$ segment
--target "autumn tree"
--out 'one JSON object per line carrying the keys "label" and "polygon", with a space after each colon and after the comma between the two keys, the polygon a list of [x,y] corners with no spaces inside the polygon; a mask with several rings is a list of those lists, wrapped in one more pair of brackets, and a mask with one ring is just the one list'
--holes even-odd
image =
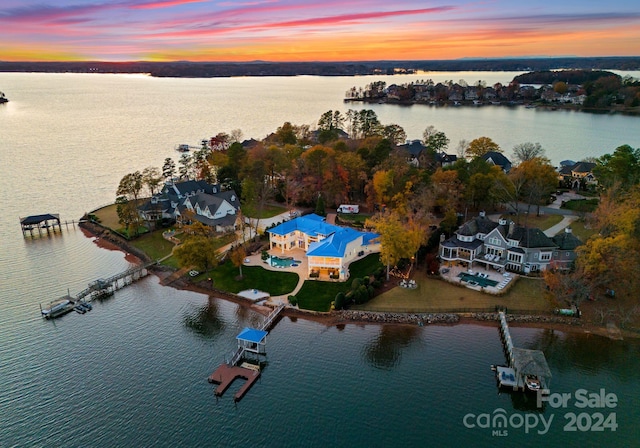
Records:
{"label": "autumn tree", "polygon": [[246,251],[243,245],[239,245],[229,252],[230,259],[234,266],[239,268],[239,279],[243,278],[242,268],[246,255]]}
{"label": "autumn tree", "polygon": [[637,292],[640,287],[640,263],[635,262],[640,258],[640,187],[636,186],[629,191],[608,191],[603,198],[601,205],[594,213],[595,217],[594,222],[596,233],[588,239],[586,243],[577,249],[578,255],[576,263],[584,273],[584,279],[590,283],[596,290],[612,289],[616,291],[616,300],[621,300],[624,305],[630,307],[638,305]]}
{"label": "autumn tree", "polygon": [[494,142],[491,138],[487,137],[480,137],[471,141],[466,151],[467,156],[472,157],[480,157],[490,151],[502,152],[498,144]]}
{"label": "autumn tree", "polygon": [[548,159],[538,157],[523,162],[515,168],[515,175],[522,175],[524,178],[524,185],[522,191],[522,199],[526,201],[528,205],[537,205],[537,210],[536,214],[539,216],[540,212],[540,206],[545,204],[551,193],[556,190],[558,183],[557,173],[554,167],[550,163]]}
{"label": "autumn tree", "polygon": [[518,162],[523,162],[528,161],[534,158],[544,157],[545,151],[541,144],[537,143],[526,142],[519,144],[515,145],[513,149],[513,153],[514,159]]}
{"label": "autumn tree", "polygon": [[175,249],[173,254],[182,267],[189,267],[193,266],[202,271],[205,271],[216,266],[219,262],[220,256],[217,251],[216,240],[203,236],[196,236],[189,239]]}
{"label": "autumn tree", "polygon": [[153,196],[162,182],[163,177],[160,171],[157,167],[147,167],[141,173],[142,177],[142,181],[144,185],[148,188],[150,195]]}
{"label": "autumn tree", "polygon": [[427,235],[423,226],[420,221],[409,219],[401,220],[400,216],[396,212],[389,211],[376,215],[366,221],[364,226],[372,228],[379,234],[381,249],[380,255],[382,263],[387,267],[387,281],[389,278],[390,267],[396,265],[402,258],[409,259],[415,256],[420,246],[426,242],[425,236]]}

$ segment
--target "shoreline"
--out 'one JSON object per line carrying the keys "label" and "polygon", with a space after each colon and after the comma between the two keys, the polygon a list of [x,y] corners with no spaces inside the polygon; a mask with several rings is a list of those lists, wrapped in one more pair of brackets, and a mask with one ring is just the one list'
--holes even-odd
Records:
{"label": "shoreline", "polygon": [[[409,325],[413,326],[440,325],[448,326],[457,325],[477,325],[499,327],[497,316],[492,313],[439,313],[419,312],[410,313],[388,312],[377,312],[362,310],[347,310],[325,313],[300,309],[287,306],[282,315],[293,318],[300,318],[322,324],[328,327],[349,324],[365,325],[369,324],[380,325]],[[612,339],[633,338],[640,338],[640,334],[621,329],[619,337],[613,337],[606,327],[596,325],[578,318],[568,318],[557,316],[535,315],[513,315],[509,316],[509,325],[515,327],[546,329],[604,337]],[[171,279],[174,270],[155,265],[150,270],[159,280],[161,285],[205,295],[212,299],[227,300],[266,316],[271,311],[271,307],[257,304],[235,294],[192,283],[183,278]],[[83,222],[80,227],[88,238],[93,235],[95,244],[108,250],[121,250],[129,262],[142,262],[149,259],[121,237],[95,223]]]}

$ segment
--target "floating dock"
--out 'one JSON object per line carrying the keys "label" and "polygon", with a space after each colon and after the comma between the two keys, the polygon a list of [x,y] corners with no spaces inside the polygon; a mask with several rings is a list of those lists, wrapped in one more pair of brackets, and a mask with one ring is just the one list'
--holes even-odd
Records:
{"label": "floating dock", "polygon": [[234,401],[239,402],[261,375],[259,365],[248,363],[244,363],[238,365],[245,355],[251,353],[257,356],[266,355],[266,337],[269,331],[274,325],[286,305],[282,304],[273,310],[265,320],[259,329],[245,328],[236,338],[238,343],[238,347],[229,361],[222,364],[208,377],[208,381],[218,385],[214,392],[216,396],[222,396],[234,381],[239,378],[246,380],[246,383],[238,390],[234,396]]}
{"label": "floating dock", "polygon": [[511,337],[505,313],[501,310],[498,314],[500,326],[499,328],[502,344],[507,362],[507,366],[491,366],[496,373],[496,377],[499,387],[516,391],[529,392],[535,392],[536,390],[527,385],[532,383],[533,378],[539,386],[539,391],[544,394],[548,394],[551,376],[552,376],[543,352],[539,350],[532,350],[515,347]]}

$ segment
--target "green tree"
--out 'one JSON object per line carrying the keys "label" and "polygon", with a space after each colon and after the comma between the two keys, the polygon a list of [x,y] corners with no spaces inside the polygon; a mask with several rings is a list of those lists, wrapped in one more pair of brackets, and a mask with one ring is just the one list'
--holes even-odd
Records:
{"label": "green tree", "polygon": [[429,150],[434,153],[444,152],[447,148],[450,141],[444,132],[439,131],[433,126],[428,126],[425,130],[423,134],[424,142],[425,147]]}
{"label": "green tree", "polygon": [[318,194],[317,201],[316,200],[315,214],[319,215],[320,216],[326,216],[326,213],[324,199],[322,195],[323,194]]}
{"label": "green tree", "polygon": [[593,172],[600,185],[608,189],[617,183],[622,190],[628,190],[632,186],[640,183],[640,149],[635,149],[628,145],[623,145],[615,149],[614,154],[605,154],[597,160],[596,165],[593,169]]}
{"label": "green tree", "polygon": [[168,157],[167,157],[164,162],[162,169],[162,173],[163,177],[167,180],[171,180],[175,177],[176,173],[176,167],[175,163],[172,158]]}
{"label": "green tree", "polygon": [[406,133],[402,127],[396,124],[392,124],[383,126],[382,134],[383,138],[388,140],[396,145],[403,143],[406,139]]}

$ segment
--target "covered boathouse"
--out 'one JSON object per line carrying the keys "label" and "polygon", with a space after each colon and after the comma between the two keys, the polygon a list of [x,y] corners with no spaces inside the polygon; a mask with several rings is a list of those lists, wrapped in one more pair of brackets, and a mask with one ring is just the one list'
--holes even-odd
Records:
{"label": "covered boathouse", "polygon": [[28,231],[34,237],[34,230],[38,230],[38,235],[40,235],[43,229],[48,233],[55,230],[57,225],[59,231],[61,231],[61,223],[59,214],[43,214],[39,215],[34,215],[25,217],[20,219],[23,235],[26,235]]}

